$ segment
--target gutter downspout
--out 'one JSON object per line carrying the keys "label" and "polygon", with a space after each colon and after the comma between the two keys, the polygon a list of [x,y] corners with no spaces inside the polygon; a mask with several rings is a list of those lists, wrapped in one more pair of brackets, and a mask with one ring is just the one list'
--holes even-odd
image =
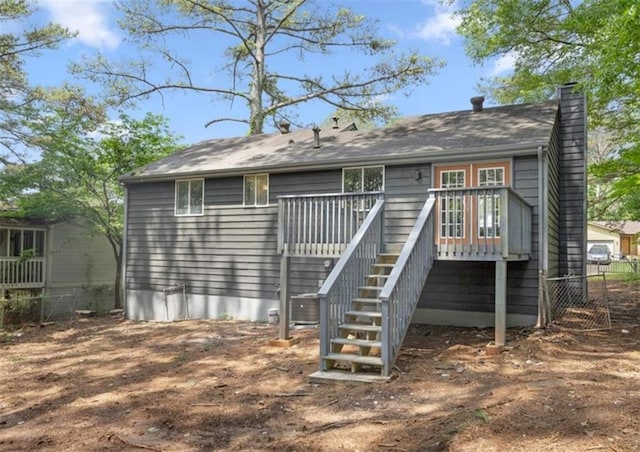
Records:
{"label": "gutter downspout", "polygon": [[548,272],[548,190],[548,160],[547,155],[548,149],[544,146],[538,146],[538,196],[539,204],[538,213],[539,217],[538,238],[538,268],[539,272],[538,295],[538,315],[536,328],[541,328],[545,326],[549,320],[548,316],[547,307],[545,302],[546,294],[544,286],[544,280]]}
{"label": "gutter downspout", "polygon": [[123,200],[124,206],[123,235],[121,255],[121,273],[120,290],[122,299],[124,316],[128,319],[128,305],[126,285],[127,275],[127,259],[128,215],[128,189],[126,184],[123,184],[124,192]]}

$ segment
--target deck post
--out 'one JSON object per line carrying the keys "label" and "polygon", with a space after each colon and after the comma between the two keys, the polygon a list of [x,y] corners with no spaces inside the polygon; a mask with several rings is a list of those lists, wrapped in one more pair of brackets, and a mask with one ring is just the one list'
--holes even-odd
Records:
{"label": "deck post", "polygon": [[280,269],[280,291],[279,314],[279,339],[284,341],[289,339],[289,325],[290,321],[289,308],[289,301],[290,297],[289,293],[290,257],[287,253],[283,253],[281,258]]}
{"label": "deck post", "polygon": [[495,346],[500,347],[504,346],[506,341],[506,323],[507,311],[506,307],[507,277],[507,260],[496,260],[495,275]]}

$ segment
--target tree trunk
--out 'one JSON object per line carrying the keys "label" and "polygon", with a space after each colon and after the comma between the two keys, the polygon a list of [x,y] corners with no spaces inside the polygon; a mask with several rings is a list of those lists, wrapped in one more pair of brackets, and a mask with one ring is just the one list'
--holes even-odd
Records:
{"label": "tree trunk", "polygon": [[116,271],[114,285],[114,309],[123,309],[123,293],[121,285],[122,281],[122,259],[123,251],[122,240],[118,240],[118,238],[106,233],[105,235],[111,246],[116,264]]}
{"label": "tree trunk", "polygon": [[120,248],[120,252],[116,254],[116,271],[114,287],[114,309],[122,309],[123,307],[122,272],[122,251]]}
{"label": "tree trunk", "polygon": [[258,0],[256,4],[255,45],[253,51],[253,72],[250,86],[249,101],[250,112],[249,125],[249,135],[255,135],[263,133],[265,117],[264,113],[262,96],[264,91],[265,73],[264,61],[265,57],[264,53],[266,34],[264,7],[262,0]]}

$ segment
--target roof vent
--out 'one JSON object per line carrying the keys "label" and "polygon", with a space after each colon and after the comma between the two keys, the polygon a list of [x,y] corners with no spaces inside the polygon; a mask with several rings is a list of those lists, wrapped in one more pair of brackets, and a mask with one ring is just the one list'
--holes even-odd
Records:
{"label": "roof vent", "polygon": [[291,124],[285,121],[283,121],[278,124],[279,129],[282,134],[286,134],[290,132],[290,128]]}
{"label": "roof vent", "polygon": [[335,116],[333,118],[332,116],[333,123],[334,123],[332,128],[334,129],[338,129],[339,127],[339,117]]}
{"label": "roof vent", "polygon": [[312,129],[314,133],[314,139],[313,148],[320,148],[320,133],[321,129],[317,126]]}
{"label": "roof vent", "polygon": [[483,103],[485,99],[484,96],[475,96],[477,97],[472,97],[470,100],[471,103],[473,108],[473,112],[479,112],[483,110]]}

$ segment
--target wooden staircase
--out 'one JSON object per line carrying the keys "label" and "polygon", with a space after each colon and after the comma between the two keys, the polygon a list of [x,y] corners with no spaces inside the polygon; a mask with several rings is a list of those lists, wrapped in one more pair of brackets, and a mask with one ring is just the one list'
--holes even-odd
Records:
{"label": "wooden staircase", "polygon": [[358,297],[351,300],[351,309],[345,312],[342,323],[338,326],[339,336],[330,340],[330,353],[321,357],[321,371],[315,373],[310,376],[310,382],[324,382],[328,380],[339,381],[366,381],[387,380],[380,373],[383,363],[381,356],[382,319],[381,302],[378,297],[399,255],[398,253],[382,253],[377,256],[376,262],[372,265],[370,273],[365,278],[364,285],[358,288]]}

